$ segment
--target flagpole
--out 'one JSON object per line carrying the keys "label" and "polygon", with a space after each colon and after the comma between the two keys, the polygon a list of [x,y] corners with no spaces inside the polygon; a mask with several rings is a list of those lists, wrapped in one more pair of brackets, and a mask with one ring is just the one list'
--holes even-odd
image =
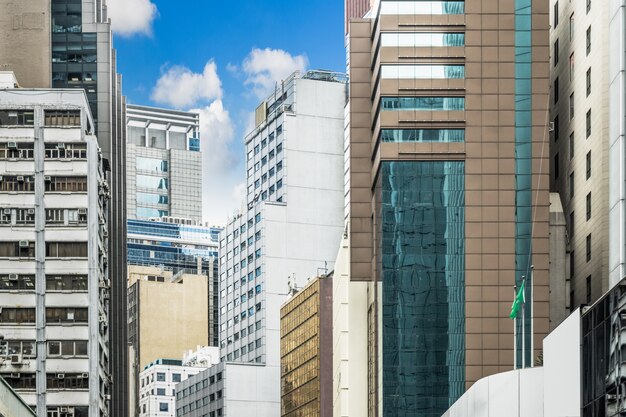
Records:
{"label": "flagpole", "polygon": [[[526,339],[525,328],[525,294],[523,294],[523,300],[521,309],[522,315],[522,324],[521,328],[522,336],[522,351],[521,349],[522,357],[522,369],[525,369],[526,365],[526,357],[525,352],[526,348],[525,343]],[[525,283],[525,279],[524,275],[522,278],[522,282]],[[525,293],[525,286],[524,284],[522,289]]]}
{"label": "flagpole", "polygon": [[531,265],[531,286],[530,303],[531,313],[530,320],[531,318],[530,329],[530,333],[531,341],[530,339],[531,357],[531,362],[530,366],[534,368],[533,354],[534,356],[534,265]]}
{"label": "flagpole", "polygon": [[[514,369],[518,369],[517,363],[517,355],[518,357],[517,348],[517,318],[514,322]],[[517,286],[514,282],[514,299],[513,297],[514,301],[517,295]]]}

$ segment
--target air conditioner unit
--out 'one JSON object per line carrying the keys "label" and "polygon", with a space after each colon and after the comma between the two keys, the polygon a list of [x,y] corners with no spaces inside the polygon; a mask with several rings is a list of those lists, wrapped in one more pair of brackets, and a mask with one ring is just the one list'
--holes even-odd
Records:
{"label": "air conditioner unit", "polygon": [[81,215],[86,215],[87,213],[87,208],[79,208],[78,210],[78,214]]}
{"label": "air conditioner unit", "polygon": [[65,145],[64,143],[61,143],[57,144],[57,149],[65,149]]}
{"label": "air conditioner unit", "polygon": [[18,281],[19,275],[17,274],[9,274],[8,278],[10,282],[11,281]]}
{"label": "air conditioner unit", "polygon": [[58,374],[57,373],[57,378],[59,379],[63,379],[65,378],[65,374],[60,374],[62,373]]}
{"label": "air conditioner unit", "polygon": [[101,217],[99,220],[99,224],[101,225],[105,225],[106,224],[105,219]]}
{"label": "air conditioner unit", "polygon": [[30,215],[34,215],[35,213],[35,209],[33,208],[31,208],[27,210],[27,213]]}
{"label": "air conditioner unit", "polygon": [[110,401],[111,399],[111,395],[109,394],[105,394],[104,397],[104,399]]}
{"label": "air conditioner unit", "polygon": [[103,293],[102,298],[104,300],[109,300],[110,298],[110,294],[108,292],[104,292],[106,293]]}
{"label": "air conditioner unit", "polygon": [[17,176],[17,181],[20,182],[24,182],[25,180],[24,176]]}
{"label": "air conditioner unit", "polygon": [[45,182],[51,182],[52,180],[51,176],[45,176],[44,178]]}
{"label": "air conditioner unit", "polygon": [[18,355],[11,355],[10,360],[11,364],[14,365],[22,365],[23,361],[23,356],[20,354],[16,354]]}
{"label": "air conditioner unit", "polygon": [[17,147],[17,143],[15,142],[8,142],[7,147],[12,149],[16,149]]}
{"label": "air conditioner unit", "polygon": [[9,215],[11,214],[11,209],[4,209],[3,212],[4,214]]}
{"label": "air conditioner unit", "polygon": [[68,413],[69,411],[69,407],[60,407],[59,410],[59,412],[64,413]]}
{"label": "air conditioner unit", "polygon": [[105,229],[103,232],[103,236],[104,238],[108,238],[109,236],[109,234],[107,230]]}
{"label": "air conditioner unit", "polygon": [[21,374],[19,373],[11,373],[10,376],[10,378],[20,378],[21,376]]}
{"label": "air conditioner unit", "polygon": [[23,247],[29,247],[29,241],[25,240],[21,240],[20,242],[19,240],[19,247],[25,248]]}
{"label": "air conditioner unit", "polygon": [[107,321],[107,317],[104,315],[100,315],[99,318],[99,322],[102,323],[106,323]]}
{"label": "air conditioner unit", "polygon": [[82,373],[81,376],[81,378],[85,378],[83,379],[89,378],[89,374],[87,373]]}

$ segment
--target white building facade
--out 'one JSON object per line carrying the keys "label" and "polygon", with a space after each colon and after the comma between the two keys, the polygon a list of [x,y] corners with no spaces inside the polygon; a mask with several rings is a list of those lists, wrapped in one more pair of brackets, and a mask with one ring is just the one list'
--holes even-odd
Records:
{"label": "white building facade", "polygon": [[107,218],[109,187],[104,180],[104,170],[98,142],[93,133],[94,125],[85,93],[81,90],[42,90],[11,89],[0,91],[0,373],[30,406],[38,408],[38,416],[55,417],[109,417],[111,379],[109,369],[109,311],[110,285],[108,277]]}
{"label": "white building facade", "polygon": [[[296,73],[280,84],[271,96],[256,109],[256,129],[246,137],[247,167],[247,210],[234,218],[220,236],[220,344],[222,361],[265,364],[269,384],[280,385],[280,309],[291,287],[303,286],[307,279],[332,270],[343,231],[344,190],[343,185],[343,118],[346,93],[345,75],[316,71],[301,75]],[[280,407],[280,389],[272,401],[276,408],[267,416],[278,415]]]}

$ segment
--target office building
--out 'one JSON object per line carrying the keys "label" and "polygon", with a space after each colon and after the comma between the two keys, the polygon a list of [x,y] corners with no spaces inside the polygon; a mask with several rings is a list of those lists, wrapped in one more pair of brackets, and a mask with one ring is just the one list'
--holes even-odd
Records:
{"label": "office building", "polygon": [[15,83],[14,75],[5,73],[0,76],[10,82],[0,84],[0,185],[0,360],[0,374],[30,406],[36,407],[38,416],[94,417],[110,415],[109,402],[112,388],[110,368],[109,325],[111,283],[108,277],[110,258],[107,251],[108,229],[107,218],[110,208],[109,187],[105,179],[104,163],[94,131],[94,124],[85,93],[79,90],[63,89],[10,89]]}
{"label": "office building", "polygon": [[281,307],[281,416],[287,417],[296,416],[309,416],[332,417],[332,365],[333,361],[332,342],[332,273],[313,280],[300,290],[294,290],[294,295]]}
{"label": "office building", "polygon": [[345,0],[344,6],[345,14],[345,29],[346,33],[348,32],[349,22],[351,18],[360,18],[364,16],[370,9],[370,0]]}
{"label": "office building", "polygon": [[141,106],[127,105],[127,177],[126,181],[128,214],[129,219],[146,219],[166,216],[197,220],[202,221],[202,163],[199,134],[199,114]]}
{"label": "office building", "polygon": [[116,73],[116,53],[112,46],[112,35],[107,13],[107,0],[35,0],[31,1],[7,0],[0,3],[0,42],[3,46],[0,52],[0,69],[14,72],[23,88],[79,88],[86,92],[93,119],[94,127],[105,165],[105,175],[111,190],[109,217],[109,271],[111,282],[110,343],[113,353],[111,359],[111,373],[114,379],[112,386],[112,414],[118,417],[128,416],[127,380],[126,287],[126,250],[125,133],[125,100],[121,94],[121,76]]}
{"label": "office building", "polygon": [[[251,372],[268,372],[269,385],[280,385],[280,309],[290,288],[302,286],[308,278],[317,276],[332,268],[343,226],[343,188],[342,184],[343,162],[343,112],[346,90],[345,75],[312,70],[303,75],[296,73],[278,85],[276,91],[256,109],[256,128],[245,139],[247,161],[247,209],[233,218],[220,236],[220,344],[222,361],[264,364],[267,370],[259,371],[254,367]],[[275,407],[268,416],[280,414],[280,389],[275,389],[273,397],[265,397]]]}
{"label": "office building", "polygon": [[206,347],[198,350],[194,355],[196,365],[189,365],[184,361],[169,359],[160,359],[145,366],[140,375],[140,417],[176,417],[175,400],[175,388],[177,384],[202,371],[212,365],[219,363],[219,349],[215,347]]}
{"label": "office building", "polygon": [[[347,45],[350,88],[346,128],[346,208],[348,271],[335,275],[347,288],[339,288],[338,315],[345,311],[347,298],[349,316],[336,318],[349,332],[336,349],[357,350],[356,359],[334,374],[346,387],[336,388],[335,415],[366,415],[350,411],[351,406],[362,407],[347,398],[367,398],[368,416],[439,416],[479,379],[501,371],[530,366],[542,351],[542,342],[549,329],[549,207],[548,94],[549,89],[548,6],[546,2],[527,0],[485,2],[478,0],[434,2],[375,1],[367,18],[351,20]],[[520,288],[525,279],[526,311],[515,322],[509,319],[514,284]],[[360,378],[353,378],[353,366],[363,370]]]}
{"label": "office building", "polygon": [[550,153],[551,159],[551,190],[559,193],[567,223],[568,253],[567,272],[563,284],[567,295],[566,306],[572,311],[582,304],[591,304],[609,289],[609,230],[614,229],[609,226],[609,163],[616,159],[609,159],[609,136],[610,106],[618,106],[619,98],[610,99],[609,86],[609,68],[609,26],[610,2],[602,2],[550,0],[550,16],[551,73],[550,120],[552,126]]}
{"label": "office building", "polygon": [[271,382],[274,377],[273,369],[259,364],[248,364],[233,362],[222,362],[201,372],[176,385],[176,417],[212,417],[237,416],[274,417],[281,406],[273,399],[281,397],[279,385]]}

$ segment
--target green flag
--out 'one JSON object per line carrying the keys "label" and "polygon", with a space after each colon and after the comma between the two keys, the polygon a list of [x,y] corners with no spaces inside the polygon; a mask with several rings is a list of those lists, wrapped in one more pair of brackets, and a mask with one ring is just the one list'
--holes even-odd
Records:
{"label": "green flag", "polygon": [[519,290],[515,298],[511,308],[510,318],[513,319],[517,318],[518,313],[521,306],[525,301],[524,291],[525,289],[525,280],[524,280],[521,285]]}

